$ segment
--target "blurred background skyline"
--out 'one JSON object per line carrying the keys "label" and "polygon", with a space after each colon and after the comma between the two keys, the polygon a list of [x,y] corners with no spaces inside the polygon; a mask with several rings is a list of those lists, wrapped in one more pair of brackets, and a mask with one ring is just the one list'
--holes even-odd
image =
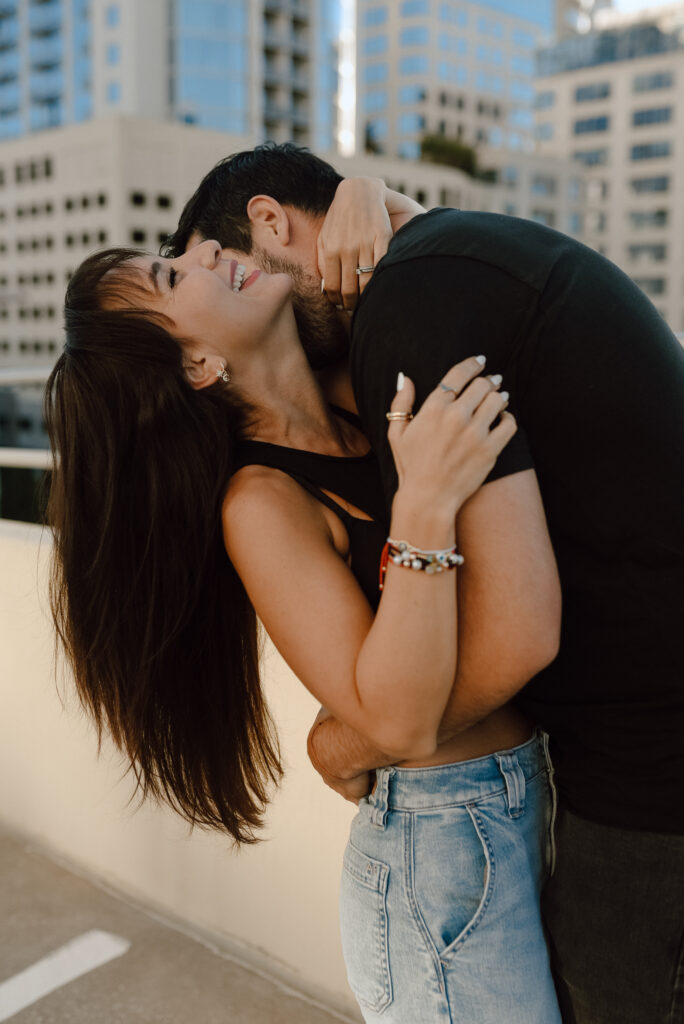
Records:
{"label": "blurred background skyline", "polygon": [[[614,261],[638,283],[676,333],[684,331],[684,185],[681,155],[684,144],[684,3],[657,4],[648,0],[304,0],[0,0],[0,385],[0,449],[44,452],[47,444],[40,411],[40,386],[62,347],[61,308],[65,286],[78,263],[95,248],[123,244],[158,251],[202,176],[219,158],[267,139],[303,144],[324,155],[344,174],[374,174],[423,203],[489,211],[531,219],[573,236]],[[6,515],[11,469],[5,453],[0,479]]]}

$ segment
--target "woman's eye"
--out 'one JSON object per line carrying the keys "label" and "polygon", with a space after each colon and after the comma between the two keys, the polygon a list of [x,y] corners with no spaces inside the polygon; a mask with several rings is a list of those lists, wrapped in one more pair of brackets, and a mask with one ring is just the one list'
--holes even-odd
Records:
{"label": "woman's eye", "polygon": [[174,286],[176,281],[176,270],[172,267],[169,272],[169,285],[172,290]]}

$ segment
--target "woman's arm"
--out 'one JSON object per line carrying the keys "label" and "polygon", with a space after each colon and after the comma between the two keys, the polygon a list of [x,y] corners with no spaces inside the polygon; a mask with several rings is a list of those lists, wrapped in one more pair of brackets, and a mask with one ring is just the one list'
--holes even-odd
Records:
{"label": "woman's arm", "polygon": [[332,303],[351,311],[355,307],[358,297],[370,279],[371,274],[356,274],[356,267],[375,267],[385,253],[395,232],[416,215],[425,212],[425,208],[407,196],[389,189],[380,178],[355,177],[343,180],[338,187],[318,237],[318,266],[325,285],[325,293]]}
{"label": "woman's arm", "polygon": [[[292,669],[317,699],[337,717],[396,759],[427,756],[435,750],[440,723],[456,670],[457,605],[454,572],[430,575],[389,564],[385,587],[376,618],[332,539],[331,530],[317,503],[286,476],[254,468],[253,472],[241,472],[229,490],[224,507],[224,533],[227,550],[269,635]],[[391,534],[426,550],[453,546],[457,510],[479,485],[516,429],[511,416],[504,412],[499,427],[489,428],[506,402],[487,378],[476,377],[455,402],[440,387],[428,398],[413,423],[392,422],[390,432],[400,480],[393,507]],[[467,360],[446,377],[458,391],[482,369],[475,360]],[[395,400],[394,409],[410,409],[414,397],[410,381]]]}

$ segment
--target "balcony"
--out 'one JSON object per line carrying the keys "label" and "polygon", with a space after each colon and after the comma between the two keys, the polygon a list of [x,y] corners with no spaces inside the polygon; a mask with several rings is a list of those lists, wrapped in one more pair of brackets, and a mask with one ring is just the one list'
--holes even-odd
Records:
{"label": "balcony", "polygon": [[55,32],[60,30],[62,22],[62,9],[60,4],[54,3],[34,5],[29,8],[29,26],[32,34],[43,34]]}
{"label": "balcony", "polygon": [[[138,809],[119,756],[106,741],[98,758],[96,736],[78,709],[70,676],[60,668],[59,689],[54,678],[53,631],[47,615],[47,572],[51,549],[50,536],[38,526],[4,519],[0,523],[0,858],[12,878],[43,878],[41,889],[0,886],[0,915],[6,920],[7,899],[14,893],[14,922],[22,915],[38,914],[41,904],[53,909],[31,926],[50,928],[50,941],[37,941],[38,953],[16,956],[17,942],[23,951],[27,931],[19,929],[3,978],[90,928],[104,928],[129,937],[133,955],[103,969],[98,983],[62,990],[65,1003],[51,1010],[58,993],[48,997],[46,1013],[78,1023],[112,1018],[106,1003],[129,989],[160,1001],[157,1007],[129,1002],[119,1017],[133,1022],[236,1019],[305,1024],[333,1024],[332,1009],[351,1024],[360,1020],[347,986],[338,936],[337,896],[344,847],[354,808],[326,789],[310,767],[305,754],[306,733],[318,707],[269,644],[263,655],[264,687],[279,733],[287,775],[270,806],[264,835],[268,841],[235,853],[223,836],[193,833],[170,811],[150,805]],[[107,895],[61,870],[31,863],[37,843],[74,867],[78,873],[121,894],[125,902],[108,900]],[[17,469],[34,458],[43,468],[50,463],[48,453],[1,451],[0,465]],[[5,843],[2,827],[22,836],[21,845]],[[244,972],[235,972],[235,963],[250,966],[252,990]],[[199,935],[204,949],[187,939]],[[296,992],[306,993],[306,1003],[296,1000]],[[131,900],[141,908],[131,917]]]}

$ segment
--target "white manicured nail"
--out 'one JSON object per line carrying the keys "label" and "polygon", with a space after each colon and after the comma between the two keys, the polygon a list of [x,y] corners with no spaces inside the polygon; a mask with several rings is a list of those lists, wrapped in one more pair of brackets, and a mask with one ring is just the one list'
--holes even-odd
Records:
{"label": "white manicured nail", "polygon": [[325,289],[325,282],[323,277],[321,280],[321,293],[323,293]]}
{"label": "white manicured nail", "polygon": [[486,356],[482,355],[480,355],[476,357],[476,363],[477,361],[480,365],[484,366],[486,362]]}
{"label": "white manicured nail", "polygon": [[509,392],[505,391],[504,391],[499,394],[504,402],[507,402],[509,398]]}
{"label": "white manicured nail", "polygon": [[403,372],[399,372],[397,379],[397,389],[396,387],[397,392],[403,390],[405,383],[405,377]]}
{"label": "white manicured nail", "polygon": [[498,387],[502,382],[502,374],[491,375],[490,380],[494,387]]}

